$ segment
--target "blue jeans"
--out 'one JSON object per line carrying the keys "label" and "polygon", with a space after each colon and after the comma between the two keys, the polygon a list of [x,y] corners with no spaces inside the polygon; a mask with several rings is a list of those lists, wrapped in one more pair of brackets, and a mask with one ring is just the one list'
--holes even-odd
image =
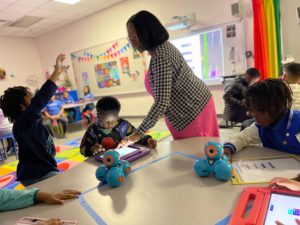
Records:
{"label": "blue jeans", "polygon": [[36,183],[49,178],[58,174],[59,174],[59,172],[53,171],[50,172],[41,178],[35,179],[33,179],[23,180],[19,182],[24,186],[28,186],[32,184]]}

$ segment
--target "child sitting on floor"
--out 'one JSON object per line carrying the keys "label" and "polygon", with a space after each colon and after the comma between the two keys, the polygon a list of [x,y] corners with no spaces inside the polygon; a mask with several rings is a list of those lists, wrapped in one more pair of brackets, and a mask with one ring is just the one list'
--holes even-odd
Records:
{"label": "child sitting on floor", "polygon": [[[120,141],[125,137],[133,133],[135,130],[134,126],[127,121],[119,117],[119,113],[121,108],[119,101],[115,97],[107,96],[102,98],[98,101],[96,106],[97,112],[98,121],[91,125],[87,130],[83,138],[81,143],[80,150],[81,154],[85,156],[91,156],[101,151],[103,151],[116,148]],[[146,145],[151,148],[155,148],[157,143],[153,140],[151,136],[145,135],[137,144]]]}
{"label": "child sitting on floor", "polygon": [[256,121],[252,125],[241,132],[234,135],[224,145],[224,153],[230,156],[232,154],[251,144],[258,144],[262,143],[263,147],[271,148],[288,153],[300,155],[300,111],[295,111],[290,109],[292,104],[292,95],[291,90],[285,81],[277,79],[266,79],[255,84],[248,89],[246,95],[246,102],[247,108]]}
{"label": "child sitting on floor", "polygon": [[18,87],[8,88],[0,98],[0,106],[3,112],[4,116],[8,118],[13,124],[13,134],[19,146],[19,162],[17,168],[17,180],[21,182],[24,186],[27,186],[55,175],[58,173],[57,163],[54,157],[56,153],[53,141],[47,129],[42,123],[41,111],[42,111],[56,91],[58,87],[54,84],[58,80],[59,76],[65,69],[62,65],[65,56],[61,54],[57,57],[56,61],[55,70],[49,79],[41,88],[34,97],[27,87]]}

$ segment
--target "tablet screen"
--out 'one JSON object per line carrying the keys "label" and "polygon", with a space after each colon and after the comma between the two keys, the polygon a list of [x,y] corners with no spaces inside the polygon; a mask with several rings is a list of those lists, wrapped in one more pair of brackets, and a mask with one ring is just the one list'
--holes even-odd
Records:
{"label": "tablet screen", "polygon": [[[129,147],[125,147],[121,148],[117,150],[116,150],[120,155],[120,157],[124,157],[122,156],[127,155],[138,150],[137,148]],[[103,158],[103,154],[102,153],[101,158]]]}
{"label": "tablet screen", "polygon": [[268,210],[266,216],[264,225],[276,225],[275,221],[278,221],[286,225],[294,225],[296,224],[295,219],[300,219],[300,197],[298,196],[294,196],[281,194],[273,193],[271,196],[269,203]]}

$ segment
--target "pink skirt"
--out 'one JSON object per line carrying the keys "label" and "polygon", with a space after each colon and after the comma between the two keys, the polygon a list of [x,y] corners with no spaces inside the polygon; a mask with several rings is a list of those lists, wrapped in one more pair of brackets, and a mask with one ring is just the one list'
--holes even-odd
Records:
{"label": "pink skirt", "polygon": [[174,140],[182,139],[186,138],[195,137],[219,137],[219,129],[216,114],[214,100],[212,96],[211,98],[206,106],[195,119],[194,121],[181,131],[177,131],[171,124],[165,116],[165,121],[168,128],[172,135]]}

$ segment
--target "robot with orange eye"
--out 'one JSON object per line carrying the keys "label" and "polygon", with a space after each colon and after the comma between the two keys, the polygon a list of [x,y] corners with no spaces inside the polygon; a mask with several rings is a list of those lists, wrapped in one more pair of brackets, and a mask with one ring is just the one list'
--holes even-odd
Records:
{"label": "robot with orange eye", "polygon": [[203,159],[201,158],[195,161],[194,165],[194,169],[197,175],[201,177],[206,177],[212,174],[219,180],[224,181],[228,181],[232,176],[232,166],[229,162],[227,156],[223,156],[223,148],[221,144],[216,142],[208,142],[205,146],[204,150],[204,154],[205,158]]}
{"label": "robot with orange eye", "polygon": [[131,171],[131,167],[129,162],[125,160],[120,160],[120,156],[118,152],[113,150],[109,150],[103,154],[103,163],[97,168],[96,173],[96,178],[101,182],[107,182],[110,186],[114,187],[118,187],[119,186],[124,182],[125,178],[129,173]]}

